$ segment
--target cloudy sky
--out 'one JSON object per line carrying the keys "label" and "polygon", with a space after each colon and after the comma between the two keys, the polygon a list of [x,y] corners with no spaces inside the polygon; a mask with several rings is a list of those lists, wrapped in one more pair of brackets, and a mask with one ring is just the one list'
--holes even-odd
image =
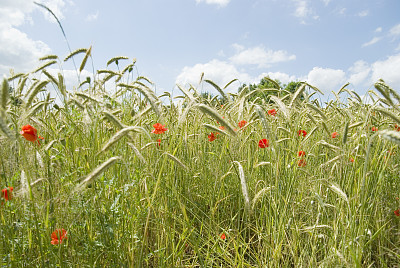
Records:
{"label": "cloudy sky", "polygon": [[[229,91],[235,91],[241,83],[257,83],[263,77],[267,75],[284,83],[291,81],[306,81],[327,93],[333,90],[337,91],[344,83],[351,82],[350,88],[363,95],[380,77],[400,92],[400,1],[396,0],[184,0],[134,0],[128,1],[78,0],[36,0],[52,9],[61,21],[72,50],[92,45],[93,65],[95,69],[104,69],[108,60],[117,56],[127,56],[131,59],[136,58],[137,74],[146,76],[154,82],[157,93],[165,91],[178,92],[176,84],[186,86],[190,83],[205,91],[207,85],[198,85],[201,74],[222,86],[234,78],[240,80],[229,87]],[[68,46],[55,20],[43,9],[28,0],[0,0],[0,75],[10,76],[10,67],[17,72],[29,71],[39,66],[38,58],[50,54],[56,54],[62,59],[69,54]],[[66,76],[73,73],[71,64],[60,65]],[[92,72],[92,63],[87,65],[86,74]],[[120,65],[131,63],[121,61]]]}

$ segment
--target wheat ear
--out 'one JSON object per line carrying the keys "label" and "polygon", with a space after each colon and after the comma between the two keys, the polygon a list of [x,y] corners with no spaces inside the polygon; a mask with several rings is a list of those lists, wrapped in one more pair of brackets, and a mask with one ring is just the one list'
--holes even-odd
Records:
{"label": "wheat ear", "polygon": [[75,192],[81,189],[85,186],[91,183],[92,183],[93,180],[110,167],[114,165],[117,161],[121,160],[121,157],[117,156],[118,157],[112,157],[100,165],[95,168],[91,173],[87,175],[85,179],[75,187]]}

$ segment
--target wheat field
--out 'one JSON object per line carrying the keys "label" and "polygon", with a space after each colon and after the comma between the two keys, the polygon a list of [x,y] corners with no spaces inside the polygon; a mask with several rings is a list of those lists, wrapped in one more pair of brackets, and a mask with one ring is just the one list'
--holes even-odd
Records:
{"label": "wheat field", "polygon": [[[76,50],[63,59],[51,54],[41,59],[43,65],[31,72],[14,74],[2,82],[0,101],[0,186],[2,190],[0,213],[0,267],[396,267],[400,261],[399,163],[400,123],[399,95],[382,80],[376,82],[375,89],[368,92],[373,101],[367,104],[346,84],[335,93],[336,98],[324,104],[314,98],[319,90],[305,82],[292,94],[282,94],[282,88],[263,89],[259,92],[249,91],[247,87],[236,93],[227,93],[226,86],[201,79],[200,83],[212,84],[218,93],[215,97],[202,95],[195,86],[179,86],[182,94],[172,97],[170,93],[156,94],[150,78],[135,76],[135,59],[116,57],[108,61],[105,69],[99,70],[90,77],[83,77],[82,72],[91,60],[91,48]],[[66,88],[62,64],[73,59],[80,64],[76,72],[80,82],[73,88]],[[251,98],[256,93],[262,93],[266,98]],[[50,71],[57,63],[59,72]]]}

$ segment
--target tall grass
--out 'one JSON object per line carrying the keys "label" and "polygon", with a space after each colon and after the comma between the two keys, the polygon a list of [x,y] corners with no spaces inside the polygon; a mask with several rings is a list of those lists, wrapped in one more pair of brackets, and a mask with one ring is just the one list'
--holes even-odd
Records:
{"label": "tall grass", "polygon": [[[19,75],[3,82],[1,98],[0,167],[0,184],[2,188],[14,186],[13,197],[7,201],[3,198],[0,210],[0,263],[6,267],[60,266],[65,267],[372,267],[393,267],[400,262],[399,218],[393,212],[399,208],[399,165],[398,134],[393,129],[399,117],[398,105],[384,89],[390,88],[380,80],[378,91],[386,94],[383,99],[388,106],[379,101],[372,105],[357,100],[341,103],[338,98],[325,107],[318,106],[309,99],[310,85],[304,84],[294,95],[281,99],[278,94],[269,100],[249,100],[249,92],[222,95],[223,88],[208,80],[221,93],[223,98],[203,99],[194,88],[181,88],[184,93],[179,102],[162,105],[162,97],[157,95],[141,76],[132,80],[132,73],[118,71],[126,57],[118,57],[109,61],[106,66],[110,68],[116,63],[117,70],[109,69],[110,73],[118,73],[118,79],[105,81],[100,73],[94,75],[94,80],[82,85],[78,91],[65,88],[63,75],[50,79],[45,67],[40,70],[49,80],[33,82],[34,72]],[[40,145],[26,140],[18,133],[25,124],[33,125],[44,138]],[[52,231],[62,228],[67,229],[67,239],[57,246],[50,243]],[[152,134],[154,123],[162,123],[168,130],[162,134]],[[219,125],[225,127],[214,141],[209,142],[210,128],[216,134]],[[260,149],[257,142],[265,137],[269,140],[270,147]],[[50,92],[64,92],[56,99],[44,96]],[[86,53],[83,69],[90,58],[90,49],[77,51]],[[271,108],[278,111],[276,117],[266,114]],[[297,135],[300,129],[308,132],[305,137]],[[248,123],[241,128],[237,125],[242,119]],[[339,136],[333,139],[329,132],[338,132]],[[372,126],[385,131],[374,133]],[[347,93],[341,88],[337,95]],[[3,92],[10,87],[13,91]]]}

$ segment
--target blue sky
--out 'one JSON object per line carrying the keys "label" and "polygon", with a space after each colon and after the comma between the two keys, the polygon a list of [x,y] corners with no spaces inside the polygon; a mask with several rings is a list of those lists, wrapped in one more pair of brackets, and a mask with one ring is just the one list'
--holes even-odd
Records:
{"label": "blue sky", "polygon": [[[257,83],[263,77],[267,75],[284,83],[291,81],[306,81],[318,87],[328,95],[331,90],[337,91],[344,83],[351,82],[350,87],[363,96],[378,79],[382,78],[395,89],[400,90],[400,2],[395,0],[183,0],[82,1],[72,0],[36,0],[51,8],[60,19],[72,49],[92,46],[93,62],[95,69],[104,69],[108,60],[116,56],[128,56],[131,60],[119,62],[121,66],[130,63],[133,58],[137,59],[137,72],[153,81],[158,94],[166,91],[179,93],[176,84],[186,86],[190,83],[204,91],[210,90],[205,84],[197,85],[202,71],[206,80],[210,79],[222,86],[234,78],[240,79],[227,89],[233,93],[241,83]],[[47,54],[56,54],[62,59],[69,54],[67,45],[57,24],[45,11],[27,0],[0,0],[0,75],[10,76],[9,69],[13,68],[16,72],[32,70],[41,64],[36,59]],[[76,84],[72,65],[68,62],[62,66],[65,77],[70,77],[69,90]],[[91,64],[87,66],[84,76],[92,72]]]}

